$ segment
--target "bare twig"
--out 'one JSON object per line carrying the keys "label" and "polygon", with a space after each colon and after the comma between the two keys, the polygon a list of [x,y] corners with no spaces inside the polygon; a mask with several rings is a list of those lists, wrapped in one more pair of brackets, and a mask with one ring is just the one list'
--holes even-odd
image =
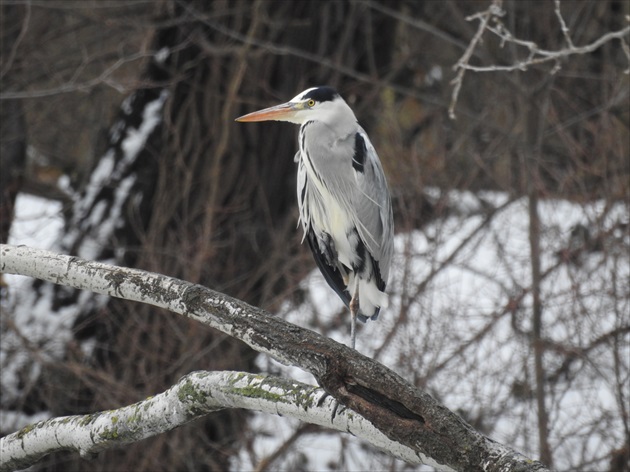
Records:
{"label": "bare twig", "polygon": [[[138,88],[137,84],[129,85],[124,84],[112,78],[113,74],[122,67],[129,63],[143,59],[152,58],[160,63],[165,51],[140,51],[120,58],[102,72],[96,78],[81,82],[76,81],[77,77],[86,66],[86,63],[82,63],[75,72],[72,79],[56,87],[48,89],[37,90],[7,91],[0,93],[0,100],[41,98],[66,93],[81,91],[85,92],[99,85],[104,84],[116,90],[121,93],[127,93],[133,89]],[[190,43],[187,41],[170,50],[170,54],[186,47]],[[149,84],[144,83],[143,86],[155,86],[155,83]]]}
{"label": "bare twig", "polygon": [[474,66],[467,63],[460,64],[458,61],[457,67],[461,66],[468,70],[478,72],[505,71],[526,70],[530,66],[557,60],[578,54],[581,55],[593,52],[609,41],[616,39],[620,39],[624,45],[623,37],[630,34],[630,25],[621,30],[607,33],[591,43],[583,46],[571,46],[555,51],[540,49],[535,43],[516,38],[500,23],[496,26],[488,26],[486,29],[501,38],[503,42],[509,42],[526,47],[530,50],[529,58],[511,65],[504,66],[500,65],[482,66]]}
{"label": "bare twig", "polygon": [[560,0],[554,0],[555,7],[554,10],[557,17],[561,26],[562,32],[569,48],[574,48],[574,46],[571,38],[569,29],[566,24],[562,15],[561,10],[561,4]]}
{"label": "bare twig", "polygon": [[310,62],[353,79],[359,82],[372,84],[384,88],[388,88],[404,95],[420,99],[427,103],[443,106],[443,102],[432,94],[423,93],[413,88],[399,85],[358,71],[354,68],[343,65],[325,56],[294,47],[250,37],[235,30],[216,20],[210,16],[194,9],[189,3],[181,3],[187,12],[199,21],[218,32],[240,43],[253,46],[265,52],[280,56],[293,56]]}
{"label": "bare twig", "polygon": [[120,59],[106,69],[98,76],[90,80],[83,82],[77,82],[71,80],[56,87],[49,89],[26,91],[6,92],[0,93],[0,100],[15,99],[40,98],[65,93],[80,91],[87,91],[96,86],[104,83],[122,93],[128,91],[129,88],[118,82],[111,79],[111,75],[127,63],[155,55],[152,53],[139,52]]}
{"label": "bare twig", "polygon": [[473,19],[479,19],[480,21],[478,29],[475,35],[472,39],[463,55],[453,68],[458,71],[457,75],[450,84],[454,85],[452,94],[451,103],[449,107],[449,118],[455,119],[454,109],[456,105],[466,68],[465,65],[467,65],[484,32],[487,28],[488,23],[492,17],[501,16],[505,13],[501,10],[502,0],[493,0],[493,2],[487,10],[476,14],[466,18],[467,22]]}
{"label": "bare twig", "polygon": [[84,2],[73,0],[3,0],[3,5],[27,5],[35,7],[54,9],[69,9],[73,10],[78,9],[90,9],[90,10],[102,8],[119,8],[123,6],[129,6],[140,5],[150,3],[155,3],[155,0],[103,0],[96,2]]}
{"label": "bare twig", "polygon": [[[467,17],[466,21],[479,20],[479,26],[466,51],[453,67],[458,73],[451,83],[453,88],[449,112],[450,119],[456,118],[454,111],[466,71],[483,72],[512,71],[524,71],[532,66],[549,62],[555,62],[554,67],[550,70],[550,74],[554,74],[561,68],[560,61],[571,56],[589,54],[611,41],[618,39],[629,63],[629,67],[623,73],[630,74],[630,48],[625,38],[630,34],[630,26],[604,34],[590,43],[582,46],[576,46],[571,39],[570,32],[560,10],[561,0],[554,0],[555,6],[554,11],[558,19],[567,46],[558,50],[547,50],[539,48],[535,42],[525,40],[515,37],[499,19],[505,13],[501,9],[501,0],[493,0],[491,6],[486,10]],[[507,65],[494,64],[483,66],[470,65],[470,60],[475,49],[482,41],[482,37],[485,31],[491,32],[501,40],[501,46],[510,43],[527,48],[529,52],[526,58]],[[625,19],[630,22],[630,17]]]}
{"label": "bare twig", "polygon": [[369,8],[373,9],[411,26],[419,30],[424,31],[442,40],[447,43],[463,49],[467,49],[467,44],[451,35],[439,28],[423,20],[406,15],[400,11],[388,7],[381,2],[370,0],[366,2]]}
{"label": "bare twig", "polygon": [[274,462],[280,457],[301,437],[305,434],[314,430],[314,428],[319,429],[311,424],[301,424],[293,433],[289,438],[284,441],[270,454],[262,458],[256,467],[255,472],[263,472],[268,471]]}
{"label": "bare twig", "polygon": [[0,79],[4,78],[4,77],[11,68],[17,52],[18,47],[22,42],[28,30],[30,24],[31,14],[31,7],[30,3],[25,3],[25,14],[20,31],[12,46],[9,55],[0,72]]}

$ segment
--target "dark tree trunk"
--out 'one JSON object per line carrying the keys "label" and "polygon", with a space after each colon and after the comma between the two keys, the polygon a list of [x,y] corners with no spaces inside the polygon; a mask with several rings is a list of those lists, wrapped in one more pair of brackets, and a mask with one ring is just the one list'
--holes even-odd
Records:
{"label": "dark tree trunk", "polygon": [[[23,178],[26,162],[26,127],[21,102],[17,100],[0,101],[0,242],[7,243],[13,217],[13,211],[16,196],[23,182]],[[21,8],[14,6],[3,6],[1,24],[1,59],[0,64],[2,72],[1,82],[4,89],[13,85],[11,75],[7,73],[11,68],[9,63],[16,60],[13,48],[22,28],[21,15]]]}
{"label": "dark tree trunk", "polygon": [[21,103],[15,100],[7,100],[0,105],[0,231],[0,242],[7,243],[13,217],[13,211],[16,196],[22,185],[26,161],[26,130]]}

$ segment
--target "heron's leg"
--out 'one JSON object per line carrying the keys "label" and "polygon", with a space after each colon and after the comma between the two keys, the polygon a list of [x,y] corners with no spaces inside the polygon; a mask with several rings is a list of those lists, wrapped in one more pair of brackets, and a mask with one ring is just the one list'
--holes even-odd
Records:
{"label": "heron's leg", "polygon": [[350,348],[355,349],[356,341],[356,314],[352,309],[351,312],[351,344]]}
{"label": "heron's leg", "polygon": [[359,311],[359,286],[357,281],[355,290],[349,305],[350,310],[351,314],[351,348],[355,350],[356,338],[356,325],[357,315]]}

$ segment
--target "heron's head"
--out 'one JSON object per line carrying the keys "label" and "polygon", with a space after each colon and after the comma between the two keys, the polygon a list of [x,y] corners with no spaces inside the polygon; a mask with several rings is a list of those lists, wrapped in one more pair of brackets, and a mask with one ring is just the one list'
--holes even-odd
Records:
{"label": "heron's head", "polygon": [[335,89],[327,86],[321,86],[308,89],[302,92],[288,102],[241,116],[235,121],[243,122],[276,121],[284,121],[299,124],[303,124],[310,121],[318,121],[333,125],[343,122],[356,123],[356,119],[352,111]]}

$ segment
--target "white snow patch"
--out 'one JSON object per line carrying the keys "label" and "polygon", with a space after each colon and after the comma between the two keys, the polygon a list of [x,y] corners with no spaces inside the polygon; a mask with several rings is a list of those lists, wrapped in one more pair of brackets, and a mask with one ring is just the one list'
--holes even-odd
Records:
{"label": "white snow patch", "polygon": [[169,94],[168,90],[163,89],[158,98],[146,104],[143,114],[143,118],[142,123],[137,130],[131,129],[127,129],[127,135],[121,146],[125,154],[124,160],[128,162],[133,161],[139,151],[143,146],[150,134],[161,121],[161,110]]}
{"label": "white snow patch", "polygon": [[[24,245],[35,248],[48,249],[53,246],[64,224],[61,214],[62,210],[62,202],[46,199],[36,196],[19,192],[15,200],[14,211],[15,215],[7,243],[13,245]],[[31,278],[12,274],[4,274],[3,278],[13,291],[19,290],[22,285],[32,280]]]}

